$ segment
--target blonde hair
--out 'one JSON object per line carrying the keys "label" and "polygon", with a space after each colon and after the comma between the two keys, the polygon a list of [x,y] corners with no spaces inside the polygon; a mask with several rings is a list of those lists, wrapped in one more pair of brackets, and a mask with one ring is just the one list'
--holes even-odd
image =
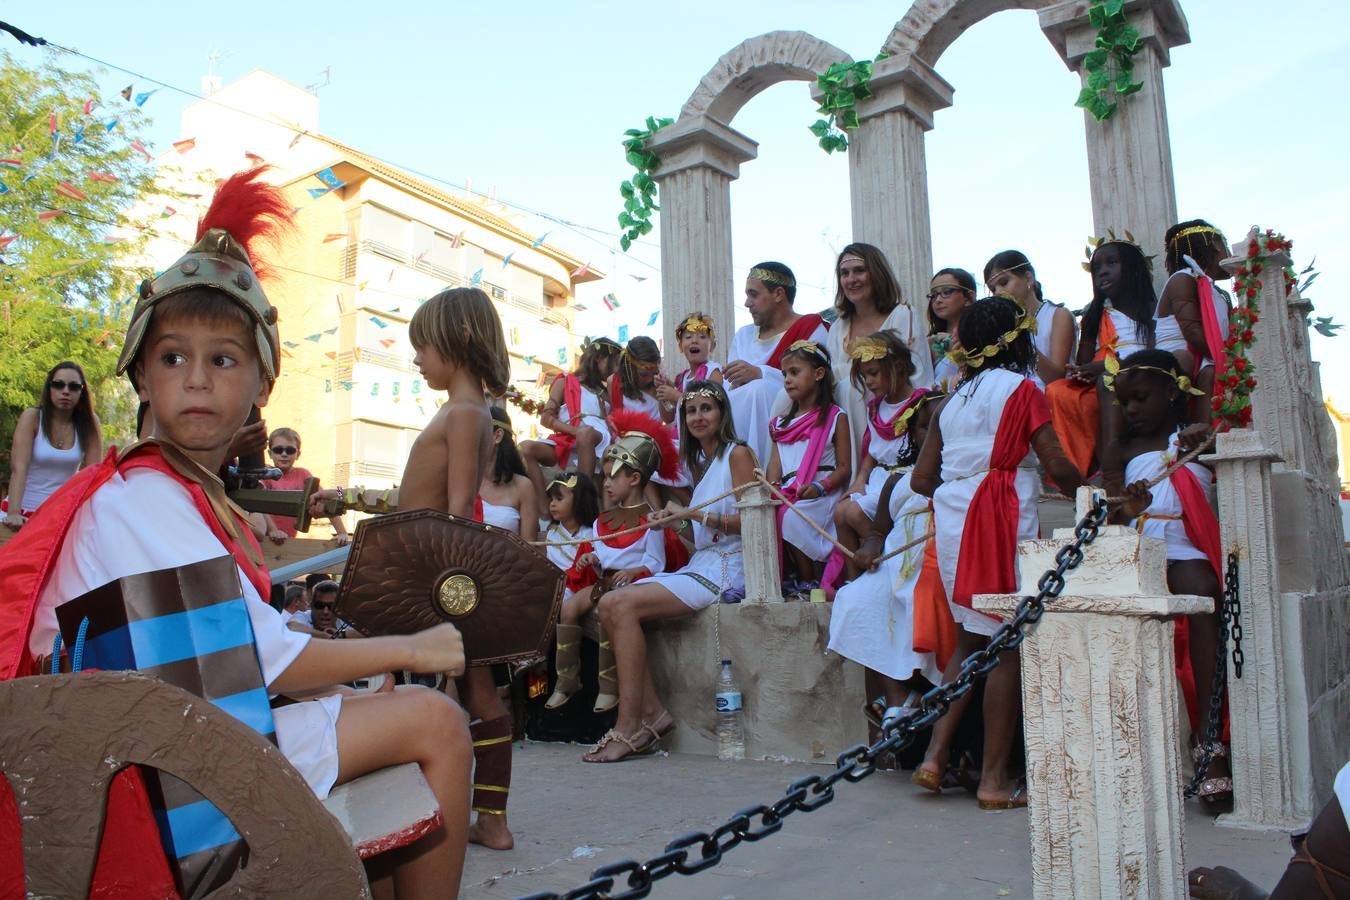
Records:
{"label": "blonde hair", "polygon": [[476,288],[453,288],[438,293],[417,309],[410,323],[410,340],[415,348],[430,346],[448,361],[463,366],[480,379],[492,395],[500,396],[507,390],[510,380],[510,362],[499,317],[491,301],[483,291]]}
{"label": "blonde hair", "polygon": [[294,440],[298,452],[301,448],[301,440],[298,432],[293,429],[286,427],[282,427],[273,430],[269,436],[268,440],[270,445],[278,437],[287,437]]}

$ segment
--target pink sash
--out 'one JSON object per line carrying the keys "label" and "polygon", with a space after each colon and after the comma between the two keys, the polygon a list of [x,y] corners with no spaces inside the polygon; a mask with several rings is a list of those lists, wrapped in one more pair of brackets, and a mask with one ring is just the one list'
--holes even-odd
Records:
{"label": "pink sash", "polygon": [[881,401],[881,397],[875,396],[868,399],[867,404],[868,419],[871,427],[865,429],[858,458],[859,462],[866,457],[873,431],[880,435],[885,434],[894,435],[894,428],[897,421],[918,401],[929,392],[929,388],[916,388],[907,399],[903,401],[892,417],[888,420],[882,420],[879,413]]}
{"label": "pink sash", "polygon": [[704,362],[696,370],[692,369],[686,370],[676,376],[676,387],[683,391],[684,385],[692,381],[702,380],[706,380],[708,376],[708,363]]}
{"label": "pink sash", "polygon": [[[782,488],[782,492],[789,500],[796,501],[800,487],[811,484],[815,479],[826,445],[833,431],[835,423],[842,410],[832,403],[822,423],[818,414],[799,415],[790,425],[780,428],[775,421],[770,421],[769,434],[774,443],[797,443],[803,440],[809,441],[804,456],[795,474],[791,485]],[[778,506],[775,511],[779,534],[780,571],[782,560],[782,545],[781,540],[783,519],[787,512],[787,506]]]}

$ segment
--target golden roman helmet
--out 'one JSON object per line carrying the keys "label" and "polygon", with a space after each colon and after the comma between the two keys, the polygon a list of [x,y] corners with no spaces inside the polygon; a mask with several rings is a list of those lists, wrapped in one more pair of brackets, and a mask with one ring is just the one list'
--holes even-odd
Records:
{"label": "golden roman helmet", "polygon": [[277,325],[278,312],[264,294],[248,248],[258,239],[270,237],[290,222],[289,204],[278,188],[258,180],[265,167],[233,175],[221,184],[199,225],[197,241],[185,255],[154,278],[142,281],[117,367],[117,374],[124,374],[130,368],[147,333],[155,306],[168,298],[193,290],[214,290],[226,296],[247,313],[253,325],[253,333],[265,377],[270,385],[280,374],[280,343]]}
{"label": "golden roman helmet", "polygon": [[661,461],[661,453],[655,440],[647,434],[636,431],[622,433],[607,449],[602,460],[602,470],[608,477],[613,477],[622,467],[626,466],[646,476],[655,471]]}

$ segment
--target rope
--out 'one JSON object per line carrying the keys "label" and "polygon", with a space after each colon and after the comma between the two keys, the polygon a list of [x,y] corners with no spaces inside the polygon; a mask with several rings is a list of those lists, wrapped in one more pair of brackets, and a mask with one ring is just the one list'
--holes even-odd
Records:
{"label": "rope", "polygon": [[855,553],[832,536],[807,515],[799,510],[776,486],[771,483],[760,469],[755,469],[756,479],[767,488],[773,496],[789,509],[806,521],[808,525],[849,559],[854,559]]}
{"label": "rope", "polygon": [[[1174,473],[1195,460],[1212,447],[1218,434],[1229,429],[1224,428],[1219,431],[1211,432],[1206,440],[1184,455],[1179,458],[1159,475],[1145,483],[1147,489],[1151,489],[1171,477]],[[1062,494],[1042,494],[1041,499],[1074,501],[1075,499]],[[1129,498],[1122,496],[1106,497],[1108,504],[1116,505],[1126,502]]]}
{"label": "rope", "polygon": [[875,563],[879,564],[912,548],[922,545],[935,536],[935,531],[929,531],[924,535],[877,558]]}
{"label": "rope", "polygon": [[[687,512],[695,512],[718,502],[727,497],[754,486],[757,482],[749,482],[732,488],[695,506],[687,507]],[[538,546],[575,546],[584,543],[592,543],[598,538],[590,538],[559,541],[536,540],[529,543]],[[646,524],[642,524],[604,535],[605,540],[649,530],[652,526]]]}

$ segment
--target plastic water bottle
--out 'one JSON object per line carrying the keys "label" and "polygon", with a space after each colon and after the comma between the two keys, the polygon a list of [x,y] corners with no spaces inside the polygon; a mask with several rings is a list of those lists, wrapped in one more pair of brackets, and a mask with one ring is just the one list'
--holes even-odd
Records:
{"label": "plastic water bottle", "polygon": [[731,660],[723,658],[716,695],[718,753],[720,759],[740,760],[745,758],[744,726],[742,715],[742,696],[733,678],[731,668]]}

